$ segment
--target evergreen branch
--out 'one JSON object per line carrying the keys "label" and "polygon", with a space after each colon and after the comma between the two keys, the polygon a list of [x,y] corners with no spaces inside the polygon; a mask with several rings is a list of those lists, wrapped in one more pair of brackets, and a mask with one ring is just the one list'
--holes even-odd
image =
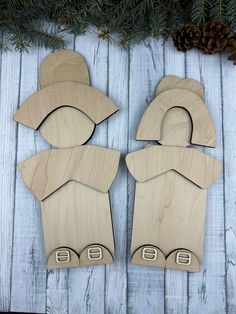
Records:
{"label": "evergreen branch", "polygon": [[150,25],[152,36],[157,38],[164,34],[165,32],[166,25],[167,19],[167,15],[166,17],[165,11],[163,12],[157,9],[154,10],[150,12]]}
{"label": "evergreen branch", "polygon": [[210,19],[214,21],[220,21],[224,19],[225,5],[225,4],[224,0],[211,0],[209,14]]}
{"label": "evergreen branch", "polygon": [[193,0],[192,2],[191,19],[194,24],[199,25],[205,22],[207,15],[209,3],[208,0]]}
{"label": "evergreen branch", "polygon": [[225,11],[225,19],[228,23],[230,27],[232,33],[236,31],[236,1],[234,0],[226,0]]}
{"label": "evergreen branch", "polygon": [[[191,23],[198,25],[210,20],[225,20],[230,26],[232,31],[236,31],[236,0],[128,0],[13,0],[9,1],[5,0],[0,0],[0,30],[4,31],[7,35],[9,45],[13,45],[18,50],[26,49],[31,45],[42,45],[51,49],[56,49],[64,46],[63,32],[69,32],[77,35],[84,34],[89,30],[91,26],[95,26],[99,31],[99,38],[111,38],[112,36],[118,38],[124,46],[129,45],[133,45],[140,42],[152,34],[155,37],[163,36],[168,37],[178,28],[186,24]],[[49,25],[52,23],[58,27],[58,33],[53,30],[45,30],[43,23]]]}

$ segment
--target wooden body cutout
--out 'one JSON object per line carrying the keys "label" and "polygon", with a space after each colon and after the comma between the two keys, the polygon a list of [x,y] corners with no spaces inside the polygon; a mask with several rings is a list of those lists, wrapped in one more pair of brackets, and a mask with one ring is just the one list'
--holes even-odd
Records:
{"label": "wooden body cutout", "polygon": [[25,183],[30,190],[38,199],[41,203],[41,207],[45,250],[48,268],[59,268],[112,263],[114,254],[114,242],[108,190],[117,173],[120,155],[117,151],[93,145],[78,146],[88,140],[93,132],[95,125],[101,122],[118,110],[111,100],[95,89],[89,86],[89,78],[86,64],[80,55],[71,51],[63,51],[51,55],[45,59],[41,68],[41,83],[42,89],[27,99],[14,116],[15,120],[33,129],[39,129],[45,138],[60,149],[54,149],[39,153],[20,163],[19,168]]}
{"label": "wooden body cutout", "polygon": [[[141,129],[143,134],[149,134],[150,130],[154,130],[152,125],[147,125],[147,120],[156,123],[155,127],[156,133],[152,133],[162,145],[153,145],[136,152],[128,154],[126,158],[126,162],[130,172],[136,181],[134,212],[131,251],[131,262],[140,265],[173,268],[190,271],[199,271],[203,252],[205,211],[207,194],[207,188],[213,184],[221,172],[221,163],[213,158],[197,150],[185,147],[189,145],[191,136],[195,127],[198,129],[206,123],[206,119],[212,123],[209,113],[204,103],[197,94],[200,90],[199,85],[191,80],[186,80],[186,88],[184,88],[184,80],[176,79],[173,81],[181,85],[181,89],[175,89],[175,84],[169,85],[168,79],[163,79],[164,83],[161,82],[157,90],[161,94],[151,103],[152,109],[147,109],[140,123],[138,135]],[[214,129],[210,126],[211,130],[195,131],[195,138],[201,139],[198,143],[203,143],[203,139],[208,138],[207,142],[213,143],[215,139]],[[198,125],[189,118],[199,113]],[[207,118],[203,121],[199,118],[206,113]],[[190,92],[192,87],[195,92]],[[187,109],[191,108],[192,114]],[[181,100],[185,101],[181,106]],[[175,103],[173,97],[176,97]],[[211,134],[211,138],[207,135]]]}

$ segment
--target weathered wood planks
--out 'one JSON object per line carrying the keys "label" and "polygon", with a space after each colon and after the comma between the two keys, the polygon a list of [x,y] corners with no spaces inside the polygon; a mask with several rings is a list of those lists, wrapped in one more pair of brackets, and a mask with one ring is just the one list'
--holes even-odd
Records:
{"label": "weathered wood planks", "polygon": [[11,277],[12,267],[13,245],[13,237],[15,210],[16,165],[17,141],[16,135],[17,131],[17,126],[11,121],[10,116],[17,108],[19,99],[20,85],[21,57],[19,53],[13,52],[12,54],[1,52],[1,66],[0,89],[0,170],[1,174],[0,181],[1,200],[0,207],[0,253],[1,257],[0,266],[0,311],[10,311],[11,295]]}
{"label": "weathered wood planks", "polygon": [[236,79],[236,68],[232,68],[227,60],[227,55],[221,55],[222,74],[222,105],[221,103],[223,124],[222,124],[224,159],[224,175],[223,179],[224,189],[225,223],[225,244],[226,272],[225,276],[226,286],[226,310],[230,313],[236,313],[236,249],[236,205],[235,201],[236,195],[236,139],[235,129],[236,113],[236,99],[234,95],[235,93]]}
{"label": "weathered wood planks", "polygon": [[[86,267],[78,269],[48,271],[47,278],[42,244],[41,219],[39,210],[34,199],[24,186],[19,175],[15,177],[15,164],[33,154],[49,147],[40,135],[20,126],[16,137],[16,126],[10,119],[16,109],[20,89],[20,101],[26,99],[37,87],[37,69],[43,58],[51,52],[43,49],[30,50],[30,54],[22,54],[21,78],[20,80],[20,54],[12,52],[2,54],[1,66],[0,143],[0,161],[1,177],[0,181],[1,213],[1,243],[0,284],[0,310],[58,313],[126,313],[133,314],[194,313],[213,314],[234,313],[236,309],[235,261],[235,179],[235,122],[236,114],[234,94],[236,79],[236,70],[223,56],[221,62],[219,56],[207,57],[193,50],[184,55],[175,51],[169,41],[165,44],[151,40],[134,48],[130,53],[130,59],[125,51],[109,43],[109,56],[107,42],[98,40],[93,32],[85,37],[78,37],[75,42],[75,47],[85,58],[91,74],[91,85],[109,95],[122,110],[108,121],[98,126],[91,143],[121,149],[122,153],[134,151],[148,144],[148,142],[136,142],[135,137],[139,121],[148,103],[153,99],[158,81],[165,74],[172,74],[189,77],[199,80],[205,85],[206,103],[213,117],[217,132],[217,148],[204,150],[216,158],[222,160],[224,151],[225,174],[209,192],[206,227],[205,256],[201,273],[189,274],[173,270],[153,269],[129,265],[130,241],[134,193],[134,181],[131,175],[127,176],[123,160],[112,192],[115,239],[118,249],[115,264],[110,266]],[[125,220],[128,211],[128,240],[126,230],[127,226]],[[70,47],[73,48],[73,36],[70,36]],[[126,129],[122,129],[125,121],[129,121]],[[15,214],[13,217],[14,203],[15,196]],[[128,257],[125,256],[126,246],[126,240]],[[225,228],[224,225],[224,205],[225,207]],[[14,217],[14,237],[12,232]],[[122,196],[116,195],[116,189]],[[14,194],[14,179],[16,190]]]}
{"label": "weathered wood planks", "polygon": [[[73,314],[82,313],[105,313],[105,308],[105,265],[85,267],[78,269],[69,269],[68,290],[68,300],[69,312]],[[86,36],[77,37],[75,41],[75,49],[80,52],[85,59],[88,66],[91,79],[91,85],[106,94],[108,81],[108,43],[105,41],[98,41],[94,32],[93,31]],[[101,125],[98,125],[91,141],[91,143],[107,147],[107,143],[108,139],[107,134],[107,127],[108,121],[104,121]]]}
{"label": "weathered wood planks", "polygon": [[[165,272],[165,311],[168,313],[179,313],[183,314],[187,313],[188,301],[188,289],[187,285],[188,279],[188,275],[186,272],[182,272],[177,270],[168,270],[168,268]],[[168,41],[165,44],[165,52],[164,75],[176,75],[184,78],[186,77],[186,73],[185,54],[177,52],[173,49],[172,43]]]}
{"label": "weathered wood planks", "polygon": [[[129,132],[128,153],[140,149],[148,144],[148,142],[139,142],[135,140],[138,126],[141,118],[147,106],[154,97],[157,85],[159,81],[163,76],[164,72],[164,56],[163,51],[164,49],[162,41],[157,42],[154,40],[148,40],[146,43],[134,48],[131,52],[130,65],[129,96]],[[134,197],[135,181],[129,175],[128,180],[128,218],[129,220],[128,247],[128,308],[127,313],[132,314],[143,313],[160,314],[164,313],[165,302],[164,281],[164,269],[148,268],[130,264],[130,257],[131,233],[134,202]]]}

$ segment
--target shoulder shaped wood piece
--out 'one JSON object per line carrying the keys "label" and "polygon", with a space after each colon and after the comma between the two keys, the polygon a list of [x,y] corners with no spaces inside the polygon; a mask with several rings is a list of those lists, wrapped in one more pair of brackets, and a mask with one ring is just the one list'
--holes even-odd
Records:
{"label": "shoulder shaped wood piece", "polygon": [[183,108],[188,111],[192,121],[192,130],[191,143],[205,146],[214,147],[216,146],[215,130],[213,122],[209,112],[202,99],[195,94],[187,90],[181,89],[174,89],[163,92],[153,100],[146,110],[142,118],[138,128],[136,139],[139,140],[153,140],[157,141],[161,139],[161,127],[164,117],[168,110],[172,108],[177,107]]}
{"label": "shoulder shaped wood piece", "polygon": [[183,79],[177,76],[171,75],[167,75],[169,76],[166,76],[162,79],[161,80],[157,88],[156,93],[157,96],[163,92],[172,89],[179,88],[188,90],[194,93],[198,96],[204,101],[204,91],[202,86],[199,81],[190,78],[186,79]]}
{"label": "shoulder shaped wood piece", "polygon": [[33,156],[27,160],[19,164],[20,171],[26,185],[37,198],[42,201],[59,188],[69,181],[74,180],[89,186],[102,192],[107,192],[115,177],[118,169],[119,160],[120,156],[120,152],[115,150],[105,148],[93,145],[84,145],[86,146],[77,147],[70,149],[56,149],[43,152]]}
{"label": "shoulder shaped wood piece", "polygon": [[49,54],[43,61],[40,70],[40,87],[43,88],[52,84],[60,82],[76,82],[85,84],[90,85],[88,69],[87,65],[83,57],[79,53],[72,50],[62,50]]}
{"label": "shoulder shaped wood piece", "polygon": [[133,177],[139,182],[144,182],[170,170],[174,170],[202,188],[208,188],[218,177],[222,168],[221,162],[202,152],[194,149],[178,147],[154,145],[135,152],[131,153],[126,156],[126,162],[129,170]]}
{"label": "shoulder shaped wood piece", "polygon": [[188,250],[184,249],[177,249],[169,254],[166,259],[166,268],[176,269],[188,271],[193,272],[199,272],[200,270],[200,264],[195,254],[192,252]]}
{"label": "shoulder shaped wood piece", "polygon": [[105,247],[99,244],[92,244],[94,245],[90,245],[83,250],[80,256],[80,264],[81,266],[85,265],[89,266],[90,265],[109,264],[111,264],[113,263],[113,259],[112,255],[109,250]]}
{"label": "shoulder shaped wood piece", "polygon": [[47,262],[47,268],[50,269],[57,268],[74,267],[78,267],[80,264],[79,257],[75,251],[69,248],[65,247],[60,247],[52,252],[49,256]]}
{"label": "shoulder shaped wood piece", "polygon": [[73,107],[85,113],[94,123],[98,124],[113,114],[118,111],[118,109],[111,100],[102,93],[94,88],[83,84],[72,82],[63,82],[61,83],[57,83],[44,88],[38,91],[28,98],[21,106],[14,116],[14,120],[36,130],[50,113],[61,107]]}
{"label": "shoulder shaped wood piece", "polygon": [[139,248],[135,251],[132,257],[131,262],[133,264],[143,265],[146,266],[165,267],[165,263],[166,263],[165,257],[162,251],[158,248],[152,245],[147,245]]}

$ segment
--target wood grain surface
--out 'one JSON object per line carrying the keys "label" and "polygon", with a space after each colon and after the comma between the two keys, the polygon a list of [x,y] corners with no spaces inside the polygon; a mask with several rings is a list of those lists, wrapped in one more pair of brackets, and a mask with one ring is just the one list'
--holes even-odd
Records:
{"label": "wood grain surface", "polygon": [[[30,49],[29,54],[25,53],[6,52],[1,53],[0,102],[0,148],[1,186],[0,225],[1,231],[0,244],[1,252],[0,275],[0,311],[13,311],[37,313],[110,314],[122,313],[135,314],[176,314],[211,314],[236,313],[236,262],[235,247],[236,243],[235,188],[236,173],[235,160],[236,139],[235,135],[236,103],[235,95],[236,70],[224,55],[206,56],[194,50],[184,54],[176,51],[169,40],[164,43],[151,39],[127,52],[111,42],[99,41],[94,32],[82,37],[68,36],[69,48],[79,51],[88,63],[91,85],[110,97],[121,108],[119,112],[97,127],[90,143],[121,150],[123,158],[118,175],[110,192],[116,251],[114,264],[76,268],[46,271],[46,262],[44,254],[39,204],[25,186],[16,165],[34,154],[50,148],[40,134],[12,121],[12,116],[21,103],[27,99],[39,86],[38,76],[41,62],[50,52],[41,48],[37,49]],[[139,122],[147,106],[154,98],[159,81],[165,75],[176,75],[199,80],[204,87],[206,103],[216,127],[217,145],[215,149],[205,148],[205,153],[224,162],[224,173],[209,190],[206,215],[204,256],[200,273],[188,273],[183,271],[130,265],[130,247],[135,181],[127,172],[124,162],[124,155],[142,148],[149,143],[134,141]]]}
{"label": "wood grain surface", "polygon": [[61,107],[73,107],[85,113],[94,123],[98,124],[116,112],[119,109],[114,105],[110,99],[96,89],[81,83],[71,82],[59,82],[46,87],[37,91],[24,102],[14,116],[14,120],[25,125],[26,126],[31,128],[37,130],[47,116],[55,110]]}
{"label": "wood grain surface", "polygon": [[45,151],[35,155],[24,161],[19,164],[19,169],[26,185],[37,198],[42,201],[69,181],[73,180],[84,184],[102,192],[107,192],[115,177],[118,169],[120,155],[119,151],[106,148],[94,145],[85,145],[69,149],[57,149]]}
{"label": "wood grain surface", "polygon": [[39,76],[40,83],[40,87],[42,88],[58,82],[76,82],[85,84],[90,85],[90,81],[89,77],[88,68],[85,60],[79,53],[69,49],[63,50],[55,52],[46,57],[43,61],[40,68],[40,78]]}
{"label": "wood grain surface", "polygon": [[216,143],[215,134],[215,130],[213,122],[205,105],[202,99],[194,93],[190,91],[185,89],[175,88],[163,92],[156,97],[147,108],[141,120],[137,132],[136,140],[152,140],[157,141],[161,139],[161,129],[162,121],[165,115],[168,111],[174,107],[179,107],[185,109],[189,114],[191,118],[193,127],[191,137],[191,144],[202,145],[211,147],[215,147]]}
{"label": "wood grain surface", "polygon": [[[95,126],[94,122],[86,115],[81,111],[71,107],[63,107],[50,113],[41,125],[39,129],[43,137],[52,145],[59,148],[72,147],[81,145],[88,141],[94,130]],[[46,57],[43,61],[40,68],[40,87],[42,88],[60,82],[76,82],[88,85],[90,85],[90,81],[89,77],[88,68],[85,60],[79,53],[69,49],[64,50],[53,53]]]}

